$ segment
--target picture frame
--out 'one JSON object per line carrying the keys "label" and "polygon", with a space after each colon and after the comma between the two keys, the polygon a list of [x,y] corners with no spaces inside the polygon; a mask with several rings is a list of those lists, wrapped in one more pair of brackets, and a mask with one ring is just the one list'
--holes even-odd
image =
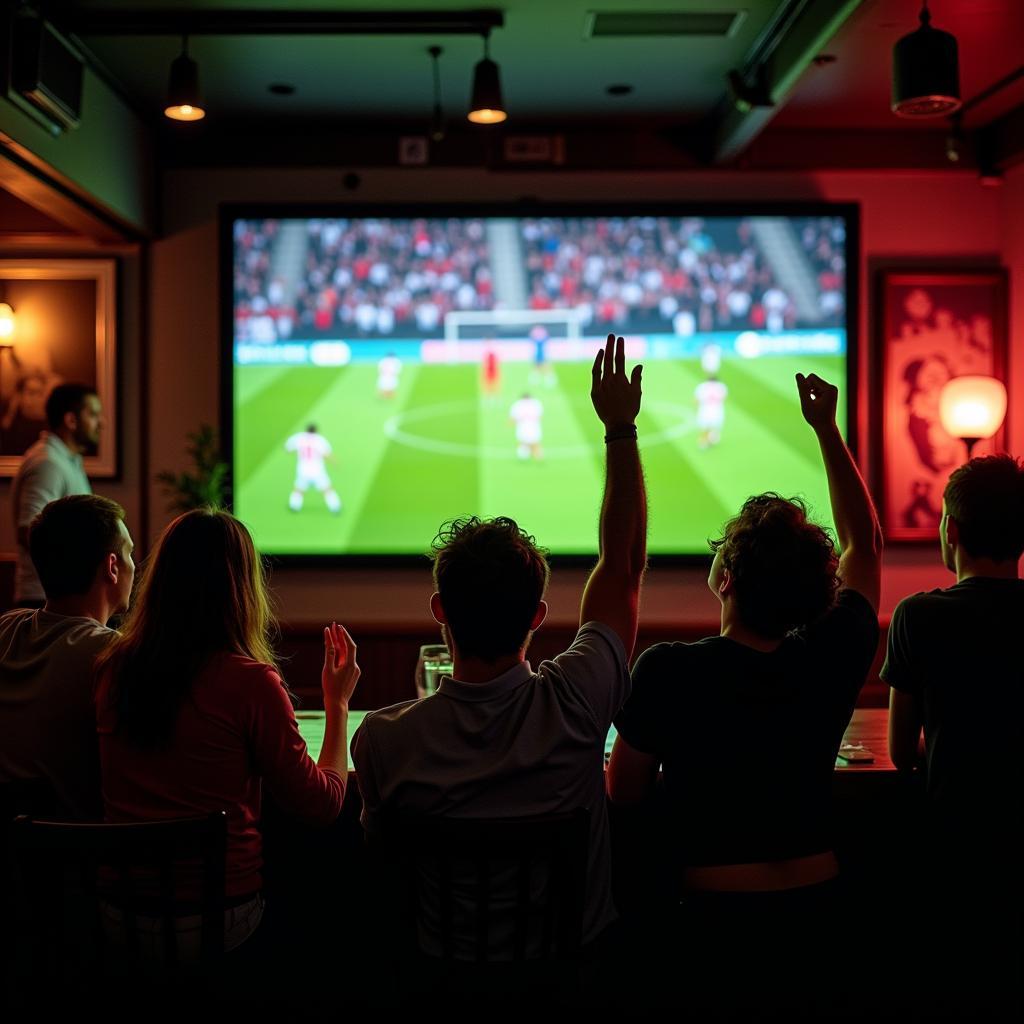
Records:
{"label": "picture frame", "polygon": [[[874,492],[886,541],[927,543],[937,541],[943,490],[951,472],[968,459],[963,440],[947,435],[939,422],[938,403],[942,386],[952,377],[973,374],[993,376],[1005,382],[1007,359],[1007,274],[1001,267],[963,269],[887,267],[876,270],[874,367],[870,413],[874,439]],[[1006,422],[992,439],[980,442],[973,452],[976,457],[1005,449]]]}
{"label": "picture frame", "polygon": [[84,469],[90,478],[112,478],[118,475],[118,421],[116,291],[116,261],[108,258],[0,259],[0,300],[14,308],[14,332],[0,351],[0,478],[16,475],[23,453],[46,428],[45,399],[52,388],[60,383],[81,383],[94,387],[103,407],[103,426],[97,451],[84,456]]}

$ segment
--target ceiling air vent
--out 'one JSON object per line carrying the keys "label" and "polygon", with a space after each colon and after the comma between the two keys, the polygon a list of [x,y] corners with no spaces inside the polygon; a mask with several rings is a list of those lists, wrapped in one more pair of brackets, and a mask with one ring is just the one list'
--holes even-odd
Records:
{"label": "ceiling air vent", "polygon": [[585,17],[584,38],[658,36],[685,36],[726,37],[732,35],[743,21],[745,11],[708,12],[704,11],[628,11],[588,11]]}

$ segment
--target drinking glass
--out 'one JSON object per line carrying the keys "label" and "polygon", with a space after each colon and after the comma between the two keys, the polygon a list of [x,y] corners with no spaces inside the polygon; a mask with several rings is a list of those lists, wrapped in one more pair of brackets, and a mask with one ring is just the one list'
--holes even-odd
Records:
{"label": "drinking glass", "polygon": [[452,661],[447,646],[443,644],[421,645],[415,676],[417,697],[422,698],[436,692],[441,675],[450,675],[452,671]]}

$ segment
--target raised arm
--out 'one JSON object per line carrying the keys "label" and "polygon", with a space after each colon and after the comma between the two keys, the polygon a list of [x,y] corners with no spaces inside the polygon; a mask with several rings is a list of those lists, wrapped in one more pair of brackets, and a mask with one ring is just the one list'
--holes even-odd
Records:
{"label": "raised arm", "polygon": [[347,785],[348,770],[348,745],[347,730],[349,701],[360,675],[360,670],[356,660],[356,645],[344,626],[333,624],[324,630],[325,657],[322,678],[322,687],[326,721],[324,737],[317,762],[320,769],[333,769]]}
{"label": "raised arm", "polygon": [[841,551],[839,574],[844,587],[855,590],[866,598],[877,613],[879,603],[882,543],[882,535],[876,511],[864,482],[835,422],[838,388],[814,374],[797,374],[796,378],[803,415],[816,434],[826,471],[832,512]]}
{"label": "raised arm", "polygon": [[645,488],[637,444],[635,421],[640,408],[642,366],[636,366],[628,378],[625,369],[624,339],[610,334],[605,347],[593,364],[591,397],[596,412],[605,429],[606,453],[606,480],[599,525],[599,560],[586,585],[582,600],[580,622],[597,621],[608,626],[618,634],[625,648],[627,660],[631,657],[636,638],[640,586],[646,563],[647,509]]}

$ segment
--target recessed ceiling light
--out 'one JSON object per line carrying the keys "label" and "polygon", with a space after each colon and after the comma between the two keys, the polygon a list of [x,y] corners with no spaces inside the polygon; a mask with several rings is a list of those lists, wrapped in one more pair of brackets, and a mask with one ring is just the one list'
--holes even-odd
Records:
{"label": "recessed ceiling light", "polygon": [[293,95],[296,91],[296,86],[285,83],[274,83],[268,86],[268,91],[274,95],[285,96]]}
{"label": "recessed ceiling light", "polygon": [[634,86],[627,84],[611,84],[606,89],[607,94],[611,96],[625,96],[631,94],[634,90]]}

